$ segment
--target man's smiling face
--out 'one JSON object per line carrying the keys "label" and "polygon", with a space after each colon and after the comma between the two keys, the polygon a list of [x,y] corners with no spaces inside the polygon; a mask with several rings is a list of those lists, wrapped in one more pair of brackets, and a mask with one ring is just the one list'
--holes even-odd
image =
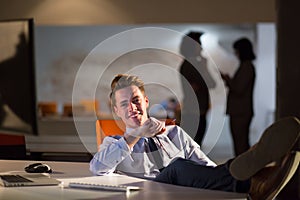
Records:
{"label": "man's smiling face", "polygon": [[116,103],[114,107],[114,110],[117,116],[120,117],[128,128],[136,128],[142,125],[148,118],[147,113],[147,109],[149,105],[149,101],[147,97],[141,91],[137,86],[133,85],[117,90],[115,93],[115,97]]}

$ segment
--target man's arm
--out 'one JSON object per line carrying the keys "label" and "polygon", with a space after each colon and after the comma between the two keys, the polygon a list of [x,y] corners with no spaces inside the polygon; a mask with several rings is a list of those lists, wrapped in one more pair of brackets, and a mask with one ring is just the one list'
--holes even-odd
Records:
{"label": "man's arm", "polygon": [[132,149],[135,144],[137,143],[140,138],[141,137],[137,137],[130,135],[125,134],[124,136],[124,140],[125,140],[129,148]]}
{"label": "man's arm", "polygon": [[118,164],[123,160],[129,155],[131,154],[131,149],[125,140],[125,138],[123,137],[119,138],[121,139],[116,139],[113,137],[105,137],[102,144],[100,146],[100,151],[95,154],[93,158],[90,162],[90,171],[91,171],[96,175],[101,175],[110,173],[114,172]]}
{"label": "man's arm", "polygon": [[118,164],[131,154],[133,147],[138,141],[142,137],[152,137],[160,133],[165,130],[165,123],[153,118],[149,118],[143,125],[135,129],[130,130],[129,132],[124,134],[124,136],[119,139],[116,139],[112,137],[105,137],[102,144],[100,146],[100,150],[94,156],[90,163],[90,169],[94,174],[101,175],[113,172],[116,168]]}

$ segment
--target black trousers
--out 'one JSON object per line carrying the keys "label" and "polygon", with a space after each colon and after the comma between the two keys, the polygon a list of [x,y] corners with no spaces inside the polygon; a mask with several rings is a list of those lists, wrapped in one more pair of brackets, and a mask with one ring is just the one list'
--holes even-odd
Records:
{"label": "black trousers", "polygon": [[206,116],[206,114],[202,114],[204,115],[200,115],[200,119],[198,128],[195,138],[194,136],[194,141],[198,143],[201,147],[203,139],[205,135],[207,123]]}
{"label": "black trousers", "polygon": [[249,139],[250,126],[252,118],[252,115],[248,115],[250,116],[230,116],[230,128],[233,141],[235,157],[243,153],[249,149],[250,148]]}
{"label": "black trousers", "polygon": [[229,167],[230,161],[224,164],[214,167],[204,166],[190,160],[179,158],[168,166],[158,175],[154,181],[171,184],[192,187],[206,189],[218,190],[223,191],[243,193],[248,193],[250,186],[250,180],[242,181],[237,180],[233,178],[229,171]]}

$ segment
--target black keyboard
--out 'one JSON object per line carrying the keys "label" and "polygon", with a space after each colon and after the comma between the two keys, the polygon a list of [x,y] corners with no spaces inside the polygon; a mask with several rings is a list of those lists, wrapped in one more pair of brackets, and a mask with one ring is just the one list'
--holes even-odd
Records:
{"label": "black keyboard", "polygon": [[23,182],[34,182],[30,180],[23,177],[19,175],[0,175],[0,178],[5,181],[10,183]]}

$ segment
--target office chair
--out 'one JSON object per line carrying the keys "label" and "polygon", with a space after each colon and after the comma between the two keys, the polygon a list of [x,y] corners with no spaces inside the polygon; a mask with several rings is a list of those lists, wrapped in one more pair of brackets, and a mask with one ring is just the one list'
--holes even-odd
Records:
{"label": "office chair", "polygon": [[0,133],[0,159],[20,159],[18,160],[26,159],[26,149],[25,136],[23,135],[13,135],[4,133]]}
{"label": "office chair", "polygon": [[122,120],[106,119],[98,119],[100,120],[96,120],[96,131],[97,145],[99,149],[99,146],[102,142],[104,138],[104,137],[112,135],[123,135],[125,131],[125,125]]}

